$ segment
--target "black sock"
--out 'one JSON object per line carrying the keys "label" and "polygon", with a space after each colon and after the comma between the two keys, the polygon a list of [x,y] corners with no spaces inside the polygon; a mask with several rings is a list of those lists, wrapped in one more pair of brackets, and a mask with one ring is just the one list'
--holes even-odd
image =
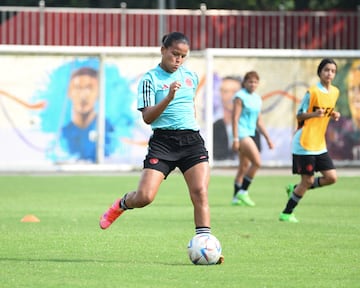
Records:
{"label": "black sock", "polygon": [[124,210],[133,209],[133,208],[128,207],[125,202],[127,197],[127,193],[126,193],[121,200],[119,204],[120,208],[120,209]]}
{"label": "black sock", "polygon": [[289,199],[285,208],[283,211],[283,213],[287,214],[291,214],[295,208],[298,204],[302,197],[303,196],[296,195],[298,194],[293,193]]}
{"label": "black sock", "polygon": [[316,188],[321,187],[320,182],[320,177],[316,177],[314,180],[314,182],[310,188],[311,189],[312,189]]}
{"label": "black sock", "polygon": [[240,191],[241,188],[241,184],[239,183],[234,183],[234,192],[233,196],[235,197],[239,189]]}
{"label": "black sock", "polygon": [[248,190],[248,188],[252,181],[252,178],[245,176],[241,187],[242,190]]}

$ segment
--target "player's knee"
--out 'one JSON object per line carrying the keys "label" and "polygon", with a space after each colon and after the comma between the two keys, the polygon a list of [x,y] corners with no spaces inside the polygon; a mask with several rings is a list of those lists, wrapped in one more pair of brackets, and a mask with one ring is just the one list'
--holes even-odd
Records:
{"label": "player's knee", "polygon": [[330,175],[326,177],[326,181],[328,185],[335,184],[337,180],[337,175],[335,174],[331,174],[333,175]]}
{"label": "player's knee", "polygon": [[259,170],[261,166],[261,161],[259,160],[257,161],[252,162],[251,169],[255,171]]}
{"label": "player's knee", "polygon": [[195,201],[196,202],[200,203],[207,202],[208,196],[207,189],[204,187],[200,187],[196,189],[195,188],[192,192],[191,190],[192,197]]}

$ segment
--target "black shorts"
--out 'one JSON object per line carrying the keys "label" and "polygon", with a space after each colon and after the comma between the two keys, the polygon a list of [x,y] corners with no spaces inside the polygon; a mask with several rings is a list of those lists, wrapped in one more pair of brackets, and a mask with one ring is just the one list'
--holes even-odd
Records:
{"label": "black shorts", "polygon": [[199,132],[200,131],[186,130],[166,130],[156,129],[150,139],[148,145],[148,153],[144,161],[144,168],[154,169],[162,172],[165,176],[165,178],[169,175],[171,171],[178,167],[181,171],[183,173],[190,168],[199,163],[204,162],[208,162],[209,157],[208,152],[205,147],[204,141]]}
{"label": "black shorts", "polygon": [[299,155],[293,154],[293,174],[308,175],[313,175],[317,171],[324,171],[328,170],[335,169],[335,167],[332,160],[329,155],[328,152],[318,155]]}
{"label": "black shorts", "polygon": [[254,136],[250,136],[254,141],[260,153],[261,151],[261,140],[260,133],[257,129],[255,132],[255,135]]}

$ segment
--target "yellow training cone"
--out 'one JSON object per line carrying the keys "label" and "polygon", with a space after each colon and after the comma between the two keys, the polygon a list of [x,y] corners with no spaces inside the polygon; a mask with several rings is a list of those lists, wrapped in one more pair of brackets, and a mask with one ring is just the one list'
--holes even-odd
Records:
{"label": "yellow training cone", "polygon": [[39,221],[41,220],[34,215],[25,215],[21,220],[21,222],[41,222]]}

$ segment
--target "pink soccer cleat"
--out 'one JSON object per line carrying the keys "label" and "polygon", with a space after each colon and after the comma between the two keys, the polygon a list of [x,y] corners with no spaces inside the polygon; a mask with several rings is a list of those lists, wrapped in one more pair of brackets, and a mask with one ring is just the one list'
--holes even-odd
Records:
{"label": "pink soccer cleat", "polygon": [[106,229],[121,215],[124,211],[119,206],[121,199],[117,199],[109,209],[100,217],[100,221],[99,224],[101,229]]}

